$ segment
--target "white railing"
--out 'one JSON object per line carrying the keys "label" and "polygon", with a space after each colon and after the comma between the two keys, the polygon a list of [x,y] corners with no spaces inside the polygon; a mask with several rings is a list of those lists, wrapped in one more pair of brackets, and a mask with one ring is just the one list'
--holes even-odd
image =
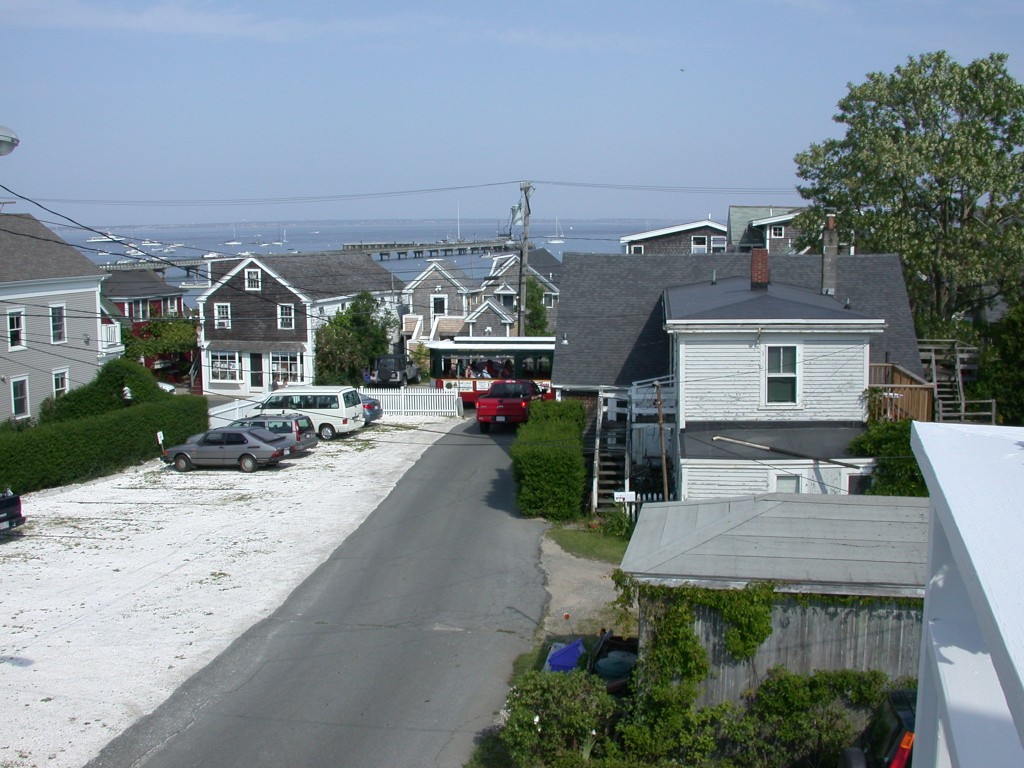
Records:
{"label": "white railing", "polygon": [[101,349],[105,349],[111,347],[122,345],[121,334],[121,328],[120,324],[115,322],[110,324],[100,324],[100,343]]}
{"label": "white railing", "polygon": [[677,394],[674,376],[663,377],[634,382],[630,391],[630,402],[633,415],[658,415],[658,408],[657,401],[660,389],[655,384],[660,384],[661,412],[663,416],[671,416],[673,421],[676,410]]}
{"label": "white railing", "polygon": [[380,401],[385,415],[459,417],[463,416],[463,404],[458,392],[454,390],[445,390],[424,386],[396,388],[360,388],[361,393]]}

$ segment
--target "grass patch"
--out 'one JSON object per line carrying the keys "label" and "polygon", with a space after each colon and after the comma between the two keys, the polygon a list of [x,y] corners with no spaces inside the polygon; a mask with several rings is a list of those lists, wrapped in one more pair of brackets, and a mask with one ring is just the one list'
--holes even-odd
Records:
{"label": "grass patch", "polygon": [[561,527],[552,527],[546,534],[565,551],[579,557],[617,565],[621,562],[629,542],[621,537],[608,535],[601,530],[575,525],[568,525]]}

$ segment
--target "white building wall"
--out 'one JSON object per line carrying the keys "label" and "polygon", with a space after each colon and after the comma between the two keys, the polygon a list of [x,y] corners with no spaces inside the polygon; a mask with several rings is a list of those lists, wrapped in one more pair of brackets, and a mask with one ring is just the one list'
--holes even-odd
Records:
{"label": "white building wall", "polygon": [[868,474],[869,460],[843,460],[865,466],[862,471],[812,460],[767,460],[763,461],[743,460],[731,461],[682,459],[680,492],[682,501],[792,491],[789,485],[780,487],[779,477],[796,476],[798,485],[796,492],[810,494],[844,494],[848,492],[850,475]]}
{"label": "white building wall", "polygon": [[[868,384],[868,339],[864,337],[851,338],[833,334],[761,334],[759,338],[750,333],[740,334],[709,334],[693,337],[680,335],[678,352],[682,422],[695,421],[863,421],[866,414],[862,395]],[[795,345],[798,349],[798,400],[796,404],[769,404],[765,402],[765,348],[769,345]]]}

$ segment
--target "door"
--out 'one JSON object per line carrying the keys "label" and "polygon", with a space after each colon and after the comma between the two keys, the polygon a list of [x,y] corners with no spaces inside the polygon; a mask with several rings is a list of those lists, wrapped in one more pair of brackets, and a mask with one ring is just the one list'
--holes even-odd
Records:
{"label": "door", "polygon": [[250,391],[260,391],[264,389],[263,357],[262,353],[250,353]]}

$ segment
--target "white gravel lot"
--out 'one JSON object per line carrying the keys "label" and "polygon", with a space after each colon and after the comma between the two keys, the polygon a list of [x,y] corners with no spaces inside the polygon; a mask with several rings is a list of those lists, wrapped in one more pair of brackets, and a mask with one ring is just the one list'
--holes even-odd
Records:
{"label": "white gravel lot", "polygon": [[0,615],[0,700],[3,704],[0,768],[60,768],[85,765],[112,738],[163,702],[180,684],[212,660],[246,629],[272,612],[370,514],[429,445],[461,420],[386,418],[352,436],[320,445],[310,454],[249,475],[230,469],[179,473],[157,460],[99,481],[22,496],[23,508],[30,521],[14,535],[0,538],[0,583],[4,587]]}

